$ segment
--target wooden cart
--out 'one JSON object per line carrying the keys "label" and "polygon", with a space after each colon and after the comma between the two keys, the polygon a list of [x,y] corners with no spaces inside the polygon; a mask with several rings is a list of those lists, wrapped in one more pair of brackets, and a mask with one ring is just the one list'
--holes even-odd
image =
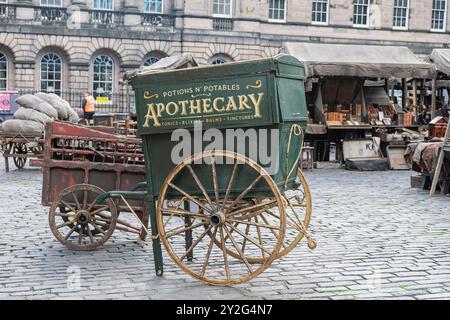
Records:
{"label": "wooden cart", "polygon": [[[248,281],[263,272],[274,260],[283,256],[295,248],[305,235],[312,250],[316,245],[308,232],[311,215],[311,195],[305,178],[299,168],[300,157],[307,117],[304,88],[304,68],[302,63],[290,56],[281,55],[274,58],[179,70],[139,74],[131,79],[136,95],[138,130],[143,142],[143,159],[145,163],[146,184],[138,184],[144,191],[131,191],[121,183],[116,182],[116,191],[103,191],[88,183],[98,184],[99,178],[89,179],[86,169],[79,172],[78,184],[67,189],[56,195],[56,184],[46,193],[52,193],[50,211],[49,220],[51,228],[57,239],[72,249],[87,250],[98,247],[110,237],[116,227],[118,207],[134,211],[132,202],[143,201],[151,222],[151,236],[157,276],[163,274],[161,242],[174,262],[193,277],[214,285],[232,285]],[[230,138],[227,129],[250,129],[263,140],[251,141],[243,148],[229,147]],[[185,133],[192,146],[200,146],[201,152],[194,152],[179,161],[174,161],[178,140]],[[204,148],[210,143],[198,138],[209,129],[224,136],[223,148]],[[267,147],[278,165],[275,170],[251,153],[251,146],[257,146],[256,151]],[[94,144],[90,156],[96,158],[108,154]],[[63,189],[67,168],[61,166],[58,191]],[[74,146],[67,155],[79,153]],[[117,163],[111,163],[111,169],[116,171]],[[46,152],[62,153],[59,149]],[[200,123],[203,130],[195,130]],[[272,138],[264,141],[264,134]],[[237,131],[238,136],[246,131]]]}
{"label": "wooden cart", "polygon": [[9,172],[10,168],[9,163],[9,159],[12,158],[15,165],[17,169],[23,169],[26,163],[28,158],[39,158],[43,156],[43,143],[44,141],[42,136],[33,136],[21,134],[20,133],[8,134],[0,133],[0,151],[4,157],[5,167],[5,171]]}

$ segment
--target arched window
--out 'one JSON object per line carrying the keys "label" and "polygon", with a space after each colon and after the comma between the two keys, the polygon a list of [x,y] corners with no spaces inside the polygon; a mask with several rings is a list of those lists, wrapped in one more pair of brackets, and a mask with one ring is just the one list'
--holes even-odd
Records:
{"label": "arched window", "polygon": [[46,53],[41,59],[41,76],[40,87],[41,91],[46,92],[50,92],[55,93],[59,95],[62,89],[62,60],[60,56],[55,53]]}
{"label": "arched window", "polygon": [[143,66],[149,66],[159,61],[161,59],[158,57],[154,56],[150,56],[146,58],[144,62]]}
{"label": "arched window", "polygon": [[8,86],[8,63],[6,55],[1,52],[0,53],[0,90],[6,90]]}
{"label": "arched window", "polygon": [[210,64],[214,65],[223,64],[233,61],[232,60],[231,58],[227,56],[222,54],[220,54],[213,56],[210,60]]}
{"label": "arched window", "polygon": [[100,55],[95,58],[93,65],[93,93],[94,97],[100,96],[101,97],[109,97],[113,93],[114,85],[114,61],[110,56],[106,55]]}

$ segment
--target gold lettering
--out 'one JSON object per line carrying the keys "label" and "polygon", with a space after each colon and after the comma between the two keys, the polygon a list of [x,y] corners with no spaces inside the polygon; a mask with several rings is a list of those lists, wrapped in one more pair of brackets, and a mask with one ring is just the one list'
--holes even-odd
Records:
{"label": "gold lettering", "polygon": [[255,118],[262,118],[260,109],[261,105],[264,95],[264,93],[260,93],[259,92],[258,97],[256,100],[255,94],[249,94],[249,96],[251,100],[254,105],[255,109]]}
{"label": "gold lettering", "polygon": [[240,95],[238,96],[239,100],[239,110],[245,110],[245,108],[249,109],[253,109],[252,108],[251,106],[247,104],[248,100],[248,97],[245,95]]}
{"label": "gold lettering", "polygon": [[211,99],[207,98],[205,99],[203,99],[203,113],[212,113],[213,111],[213,109],[211,107]]}
{"label": "gold lettering", "polygon": [[165,107],[166,106],[162,103],[158,103],[156,104],[157,110],[157,116],[160,117],[161,117],[161,113],[164,111]]}
{"label": "gold lettering", "polygon": [[229,96],[228,99],[228,103],[226,109],[226,111],[230,111],[231,109],[236,110],[238,110],[236,103],[236,102],[233,96]]}
{"label": "gold lettering", "polygon": [[148,107],[148,111],[146,116],[145,117],[145,122],[142,126],[146,128],[150,127],[150,121],[153,119],[155,127],[160,126],[160,122],[158,121],[158,117],[156,113],[154,108],[154,104],[153,103],[151,104],[147,104]]}
{"label": "gold lettering", "polygon": [[224,107],[219,107],[219,102],[220,100],[222,104],[225,100],[223,97],[217,97],[217,98],[213,100],[213,106],[214,110],[215,110],[220,113],[224,111]]}
{"label": "gold lettering", "polygon": [[182,110],[181,115],[187,115],[186,108],[187,110],[187,104],[190,102],[186,100],[182,101],[179,101],[179,105],[180,103],[181,105]]}
{"label": "gold lettering", "polygon": [[[169,102],[166,106],[166,113],[171,116],[172,116],[178,113],[179,109],[178,104],[177,104],[174,102]],[[170,111],[170,107],[173,107],[173,112]]]}
{"label": "gold lettering", "polygon": [[[190,114],[201,113],[201,100],[199,99],[195,100],[190,100]],[[196,103],[196,105],[193,104]]]}

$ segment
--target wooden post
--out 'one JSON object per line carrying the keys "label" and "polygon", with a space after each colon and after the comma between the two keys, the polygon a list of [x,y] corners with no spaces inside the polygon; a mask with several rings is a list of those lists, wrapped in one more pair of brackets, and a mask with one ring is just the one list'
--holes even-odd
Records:
{"label": "wooden post", "polygon": [[364,82],[361,86],[361,116],[364,121],[368,121],[366,106],[365,96],[364,91]]}
{"label": "wooden post", "polygon": [[440,175],[442,168],[446,150],[446,148],[448,145],[448,141],[450,137],[450,120],[447,125],[446,133],[444,139],[444,144],[440,152],[438,160],[436,167],[432,184],[430,192],[430,197],[434,197],[436,189],[438,183],[440,179]]}
{"label": "wooden post", "polygon": [[431,114],[431,120],[435,118],[436,116],[436,104],[437,96],[436,98],[437,88],[437,81],[438,80],[434,79],[432,81],[432,97]]}
{"label": "wooden post", "polygon": [[413,79],[413,106],[416,107],[417,107],[417,84],[416,79]]}
{"label": "wooden post", "polygon": [[404,77],[402,80],[402,100],[403,108],[406,108],[407,106],[408,91],[406,79]]}

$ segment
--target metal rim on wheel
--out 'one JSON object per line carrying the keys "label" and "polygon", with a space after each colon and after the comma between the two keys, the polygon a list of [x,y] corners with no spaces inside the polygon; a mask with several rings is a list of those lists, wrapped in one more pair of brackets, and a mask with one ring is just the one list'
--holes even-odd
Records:
{"label": "metal rim on wheel", "polygon": [[[237,153],[226,151],[208,151],[191,156],[173,169],[164,182],[159,195],[157,211],[157,222],[160,237],[170,257],[185,271],[195,278],[216,285],[232,285],[242,283],[252,279],[264,271],[277,256],[282,245],[286,226],[285,210],[282,196],[276,184],[264,169],[252,160]],[[260,217],[265,214],[260,205],[255,204],[242,206],[251,190],[256,190],[261,187],[265,189],[264,195],[271,203],[271,207],[277,207],[278,218],[273,225],[266,225]],[[198,188],[196,195],[192,196],[174,183],[182,174],[191,176],[193,184]],[[171,206],[166,206],[174,192],[193,203],[189,211]],[[239,172],[253,173],[245,190],[233,191],[233,185],[237,179],[244,179]],[[228,177],[218,176],[217,171],[219,166],[229,166]],[[192,243],[189,247],[185,246],[184,235],[186,231],[192,232]],[[209,181],[203,181],[196,172],[197,168],[209,173]],[[208,194],[204,186],[205,182],[214,186],[214,194]],[[232,159],[226,164],[218,164],[218,159]],[[194,251],[193,260],[188,262],[187,256]],[[259,261],[255,263],[248,260],[259,256]],[[196,167],[199,160],[204,164],[200,167]],[[259,220],[247,221],[255,218]]]}
{"label": "metal rim on wheel", "polygon": [[[26,145],[23,143],[15,143],[14,146],[14,154],[26,154],[28,153]],[[27,161],[27,158],[25,157],[13,157],[13,159],[15,166],[19,169],[25,168],[24,167]]]}
{"label": "metal rim on wheel", "polygon": [[58,197],[53,201],[49,215],[49,223],[51,231],[60,242],[72,250],[88,251],[93,250],[104,244],[111,236],[115,229],[118,214],[116,206],[112,199],[107,199],[104,204],[95,204],[95,198],[100,195],[106,192],[96,186],[85,184],[80,184],[66,189],[60,193]]}

